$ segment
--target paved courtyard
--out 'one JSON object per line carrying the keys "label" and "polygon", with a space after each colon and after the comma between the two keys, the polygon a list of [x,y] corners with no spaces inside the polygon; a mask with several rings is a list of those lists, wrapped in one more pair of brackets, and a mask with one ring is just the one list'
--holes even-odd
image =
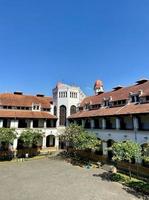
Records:
{"label": "paved courtyard", "polygon": [[0,182],[1,180],[0,189],[0,200],[111,200],[134,200],[139,198],[129,193],[119,184],[104,180],[99,176],[96,175],[101,174],[105,171],[97,169],[90,169],[92,170],[85,169],[69,164],[64,161],[60,160],[53,160],[47,158],[43,159],[31,161],[26,161],[22,163],[10,163],[0,164]]}

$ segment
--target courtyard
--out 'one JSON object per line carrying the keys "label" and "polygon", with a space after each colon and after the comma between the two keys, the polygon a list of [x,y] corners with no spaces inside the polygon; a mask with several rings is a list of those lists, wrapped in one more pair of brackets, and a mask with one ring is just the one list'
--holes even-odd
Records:
{"label": "courtyard", "polygon": [[36,160],[14,163],[0,163],[0,178],[1,182],[0,191],[0,199],[3,200],[110,200],[108,199],[115,200],[129,200],[142,199],[124,189],[122,185],[118,183],[108,181],[103,179],[100,175],[104,173],[104,170],[95,168],[96,169],[86,169],[76,166],[74,166],[62,160],[58,159],[44,158],[45,159]]}

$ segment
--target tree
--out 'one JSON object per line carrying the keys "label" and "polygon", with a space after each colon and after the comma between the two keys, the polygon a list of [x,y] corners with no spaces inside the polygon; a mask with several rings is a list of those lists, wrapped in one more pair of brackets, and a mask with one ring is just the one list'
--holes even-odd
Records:
{"label": "tree", "polygon": [[19,138],[20,140],[21,141],[22,141],[25,147],[32,147],[34,145],[38,146],[38,145],[41,141],[43,137],[43,133],[39,130],[38,130],[26,129],[28,130],[24,130]]}
{"label": "tree", "polygon": [[17,134],[15,130],[16,129],[8,128],[0,128],[0,142],[4,142],[8,144],[11,143],[13,143],[14,139],[16,138]]}
{"label": "tree", "polygon": [[131,179],[131,167],[130,165],[132,161],[132,159],[138,160],[141,159],[141,146],[137,143],[127,140],[129,141],[123,142],[114,143],[112,146],[113,154],[114,154],[113,159],[113,160],[122,161],[128,161],[129,163],[129,175]]}
{"label": "tree", "polygon": [[143,149],[143,159],[146,161],[144,162],[149,162],[149,143],[145,145]]}
{"label": "tree", "polygon": [[65,132],[62,134],[61,139],[61,140],[69,143],[74,149],[79,150],[94,149],[99,149],[99,146],[100,142],[97,138],[92,132],[92,134],[88,132],[80,126],[74,124],[70,124],[67,128],[66,126]]}

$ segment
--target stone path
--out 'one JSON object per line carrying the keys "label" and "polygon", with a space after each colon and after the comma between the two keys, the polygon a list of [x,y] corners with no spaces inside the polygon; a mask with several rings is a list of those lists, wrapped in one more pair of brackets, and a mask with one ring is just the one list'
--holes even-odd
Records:
{"label": "stone path", "polygon": [[22,163],[12,163],[0,164],[0,182],[1,180],[0,188],[0,200],[131,200],[140,199],[125,190],[122,185],[105,180],[104,180],[99,176],[105,172],[100,169],[85,169],[69,164],[64,161],[51,159],[46,158],[46,159],[35,160],[31,161],[26,161]]}

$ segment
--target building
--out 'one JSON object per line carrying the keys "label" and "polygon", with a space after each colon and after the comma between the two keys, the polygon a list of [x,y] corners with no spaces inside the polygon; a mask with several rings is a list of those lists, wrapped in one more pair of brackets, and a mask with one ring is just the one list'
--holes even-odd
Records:
{"label": "building", "polygon": [[109,92],[104,92],[103,84],[102,81],[96,81],[94,87],[95,95],[84,98],[79,107],[79,111],[72,115],[68,117],[69,122],[78,124],[82,126],[90,131],[95,133],[97,137],[102,141],[102,154],[109,157],[110,160],[112,156],[110,149],[109,151],[107,147],[111,147],[114,142],[132,140],[138,143],[143,146],[149,142],[149,79],[142,79],[138,81],[133,85],[128,87],[124,87],[119,85],[113,88],[113,90]]}
{"label": "building", "polygon": [[51,97],[45,97],[44,95],[38,94],[35,96],[25,95],[21,92],[14,92],[13,94],[9,93],[6,93],[0,94],[0,127],[11,128],[15,128],[18,134],[18,138],[14,141],[13,145],[13,149],[16,149],[19,144],[18,145],[19,140],[18,139],[22,131],[27,128],[36,129],[41,129],[44,133],[43,141],[42,146],[43,148],[53,146],[57,146],[57,148],[59,143],[58,140],[58,134],[56,128],[56,122],[57,118],[52,113],[52,106],[53,102]]}
{"label": "building", "polygon": [[[0,94],[0,128],[15,128],[16,132],[18,133],[17,138],[10,146],[12,146],[14,150],[21,146],[19,138],[24,129],[30,128],[40,130],[44,133],[43,142],[42,140],[41,148],[46,148],[50,147],[59,148],[59,135],[61,134],[62,130],[67,124],[67,117],[71,114],[75,113],[79,103],[84,99],[85,95],[80,89],[79,87],[70,86],[59,82],[53,90],[53,97],[46,97],[42,94],[38,94],[35,96],[25,95],[21,92],[7,93]],[[0,146],[1,150],[3,145],[1,142]]]}
{"label": "building", "polygon": [[70,86],[66,84],[58,83],[54,89],[53,90],[53,97],[54,115],[57,116],[57,127],[60,126],[66,126],[67,124],[67,118],[71,115],[75,113],[76,113],[77,109],[79,105],[83,100],[86,96],[85,95],[81,90],[79,87],[71,86]]}
{"label": "building", "polygon": [[61,134],[61,130],[70,123],[75,123],[82,126],[95,134],[102,142],[102,154],[111,158],[111,152],[106,148],[111,146],[113,142],[131,140],[138,142],[140,145],[144,145],[149,142],[149,79],[140,79],[133,85],[125,87],[119,85],[113,88],[113,90],[108,92],[104,92],[104,86],[102,81],[98,80],[95,82],[94,89],[95,95],[87,97],[79,87],[67,85],[68,84],[58,83],[52,92],[54,97],[46,97],[42,94],[38,94],[35,96],[25,95],[21,92],[8,93],[0,94],[0,127],[15,128],[18,133],[18,137],[13,144],[13,148],[16,149],[19,142],[19,137],[22,131],[27,128],[40,129],[43,131],[44,135],[42,144],[42,148],[54,147],[59,148],[59,135]]}

